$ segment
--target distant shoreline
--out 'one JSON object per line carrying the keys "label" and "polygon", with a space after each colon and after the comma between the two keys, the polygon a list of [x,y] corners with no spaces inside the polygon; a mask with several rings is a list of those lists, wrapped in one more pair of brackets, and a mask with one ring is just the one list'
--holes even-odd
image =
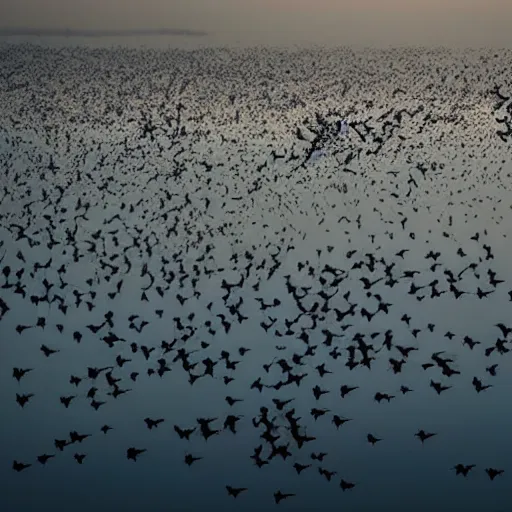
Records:
{"label": "distant shoreline", "polygon": [[119,37],[142,36],[155,36],[159,35],[174,36],[203,37],[211,35],[209,32],[186,29],[174,29],[170,28],[150,29],[126,29],[122,30],[112,29],[93,30],[79,29],[45,29],[25,27],[11,28],[4,28],[0,27],[0,36],[15,36],[68,37]]}

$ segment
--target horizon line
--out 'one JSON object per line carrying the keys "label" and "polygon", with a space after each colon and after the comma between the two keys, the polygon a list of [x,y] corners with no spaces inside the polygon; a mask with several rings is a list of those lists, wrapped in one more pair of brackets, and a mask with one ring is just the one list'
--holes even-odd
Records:
{"label": "horizon line", "polygon": [[69,37],[104,37],[127,36],[137,35],[141,36],[162,35],[180,36],[203,37],[212,34],[206,31],[187,29],[163,28],[155,29],[86,29],[52,28],[18,27],[11,28],[5,27],[0,27],[0,36],[46,36]]}

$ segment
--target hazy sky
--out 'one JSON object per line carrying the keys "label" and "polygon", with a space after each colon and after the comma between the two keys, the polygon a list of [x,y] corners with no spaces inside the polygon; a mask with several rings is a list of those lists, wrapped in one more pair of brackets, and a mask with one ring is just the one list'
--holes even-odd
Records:
{"label": "hazy sky", "polygon": [[353,42],[365,44],[377,42],[422,44],[426,43],[476,45],[496,44],[509,46],[512,42],[509,29],[512,18],[512,2],[507,0],[266,0],[0,0],[0,24],[7,27],[20,26],[87,28],[143,28],[171,27],[207,30],[236,39],[240,33],[246,34],[241,39],[253,38],[263,41],[300,40]]}

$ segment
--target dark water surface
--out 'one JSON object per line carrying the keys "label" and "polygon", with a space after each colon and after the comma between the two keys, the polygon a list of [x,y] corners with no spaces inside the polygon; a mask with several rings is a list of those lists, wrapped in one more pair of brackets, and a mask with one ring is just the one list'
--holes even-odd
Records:
{"label": "dark water surface", "polygon": [[[159,53],[68,50],[4,47],[1,144],[0,297],[6,308],[0,322],[0,454],[0,510],[19,512],[38,510],[265,510],[275,507],[274,491],[297,494],[279,504],[281,510],[505,511],[509,507],[512,448],[506,439],[512,425],[510,344],[496,324],[510,325],[511,254],[510,144],[496,135],[509,103],[496,106],[495,82],[505,97],[509,54],[490,51],[365,54],[343,50],[265,51],[248,50]],[[272,449],[253,422],[267,406],[276,446],[288,445],[289,457],[271,456]],[[89,379],[87,367],[111,367],[119,389],[131,391],[116,398],[104,375]],[[346,138],[327,136],[325,125],[341,118],[352,124]],[[369,369],[361,363],[362,352],[356,347],[353,370],[346,365],[359,339],[371,345]],[[300,418],[301,434],[316,437],[299,449],[290,429],[290,418]],[[311,143],[297,138],[296,129],[325,150],[325,158],[305,162]],[[218,417],[210,426],[221,432],[204,441],[195,420]],[[73,430],[90,437],[57,450],[54,439],[69,440]],[[476,465],[465,479],[450,469],[458,463]],[[268,463],[259,469],[250,457],[259,445]],[[235,435],[223,426],[229,414],[240,416]],[[135,463],[125,458],[128,447],[147,449]],[[87,395],[93,385],[103,406],[94,411]],[[179,438],[173,426],[196,429],[188,441]],[[287,384],[286,361],[293,376],[306,374],[300,385]],[[17,382],[12,376],[13,367],[34,369]],[[422,443],[413,435],[421,429],[438,434]],[[17,394],[35,394],[23,409],[15,400]],[[217,363],[212,374],[189,382],[206,371],[208,358]],[[233,500],[225,486],[249,488]],[[146,417],[166,420],[151,431],[144,422]],[[393,373],[389,359],[405,360],[400,373]],[[438,395],[430,385],[431,380],[451,388]],[[36,458],[43,453],[57,455],[43,467]],[[13,460],[33,465],[20,472],[12,471]],[[472,382],[475,376],[491,388],[478,392]],[[203,458],[189,467],[183,461],[187,453]],[[333,415],[353,420],[336,430]],[[505,469],[491,482],[485,468]],[[341,384],[359,387],[341,399]],[[103,338],[113,334],[122,339],[110,348]],[[393,334],[391,351],[383,345],[387,330]],[[340,489],[340,479],[357,484],[345,492]],[[280,411],[272,399],[293,400]],[[310,453],[327,452],[322,463],[311,459]],[[328,393],[316,400],[312,390],[317,385]],[[438,366],[431,355],[440,351],[446,362]],[[406,359],[395,346],[415,348]],[[293,463],[312,465],[298,476]],[[45,358],[40,345],[60,351]],[[382,440],[373,446],[366,441],[369,432]],[[314,421],[311,408],[329,411]],[[336,471],[330,483],[318,470]],[[377,391],[396,397],[375,402]],[[67,409],[58,398],[76,396]],[[251,385],[259,378],[264,386],[261,393]],[[160,377],[156,372],[164,364],[171,369]],[[244,400],[228,406],[225,396]],[[485,369],[498,363],[495,377]],[[71,375],[82,379],[76,387],[70,383]],[[106,424],[114,428],[105,435],[99,429]],[[81,466],[73,455],[87,454]],[[319,365],[332,372],[320,377]],[[131,360],[120,367],[117,356]],[[166,354],[161,341],[173,344]],[[179,348],[190,354],[184,363]],[[403,396],[401,385],[414,390]],[[377,308],[388,303],[388,315]]]}

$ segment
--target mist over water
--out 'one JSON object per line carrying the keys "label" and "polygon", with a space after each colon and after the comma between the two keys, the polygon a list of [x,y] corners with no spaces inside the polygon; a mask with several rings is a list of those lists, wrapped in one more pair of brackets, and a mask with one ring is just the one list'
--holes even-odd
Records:
{"label": "mist over water", "polygon": [[[366,512],[388,507],[398,511],[504,511],[508,505],[512,449],[504,440],[512,424],[509,402],[512,376],[508,339],[495,324],[510,326],[511,252],[510,141],[499,133],[511,107],[492,90],[509,97],[511,52],[502,50],[299,48],[108,49],[90,38],[88,48],[4,44],[0,49],[2,76],[0,147],[0,298],[8,307],[0,319],[0,401],[6,421],[0,422],[0,509],[10,512],[41,510],[228,510],[345,510]],[[275,456],[253,422],[267,406],[278,445],[288,445],[290,457]],[[345,366],[358,336],[373,347],[371,365]],[[210,426],[221,431],[205,441],[197,429],[186,442],[172,427],[195,428],[200,418],[219,418]],[[104,374],[92,380],[86,369],[109,367],[125,394],[115,398]],[[285,413],[293,409],[304,434],[317,438],[298,448]],[[278,360],[293,366],[292,375],[306,374],[301,383],[271,387],[288,379]],[[68,439],[72,430],[91,437],[57,450],[54,439]],[[431,355],[439,351],[457,375],[445,376]],[[340,119],[349,122],[349,133],[340,138],[328,130]],[[459,463],[476,465],[465,478],[449,469]],[[260,444],[267,464],[259,468],[250,457]],[[223,425],[229,414],[240,416],[235,435]],[[125,457],[129,446],[147,450],[134,463]],[[92,385],[102,406],[95,411],[87,395]],[[13,368],[34,368],[18,382],[12,376]],[[414,435],[421,429],[437,435],[422,444]],[[297,494],[276,506],[274,491]],[[491,482],[484,469],[492,467],[506,471]],[[206,368],[205,358],[215,361],[214,376],[201,376]],[[234,500],[224,486],[248,487]],[[16,402],[16,394],[35,394],[23,408]],[[325,156],[307,159],[314,140]],[[429,384],[433,380],[451,388],[438,395]],[[33,465],[18,473],[11,469],[13,460]],[[389,359],[404,360],[401,372],[393,373]],[[147,417],[166,421],[149,430],[143,420]],[[353,420],[336,430],[332,415]],[[36,458],[44,453],[57,455],[43,467]],[[183,461],[187,452],[202,458],[189,467]],[[388,330],[394,335],[392,350],[382,345]],[[318,467],[336,472],[330,482],[318,472]],[[359,387],[341,399],[340,385]],[[473,377],[492,388],[477,393]],[[63,396],[77,396],[66,409],[58,399]],[[313,464],[299,476],[292,464]],[[294,399],[280,411],[272,400]],[[395,346],[417,348],[404,358]],[[327,452],[322,463],[311,459],[310,453]],[[40,345],[60,351],[45,358]],[[340,478],[357,485],[344,493]],[[382,440],[373,446],[366,440],[369,432]],[[329,410],[315,421],[310,409]],[[111,346],[103,339],[113,333],[120,339]],[[314,386],[330,392],[315,400]],[[375,402],[377,391],[395,398]],[[158,376],[161,357],[170,370]],[[180,348],[189,353],[186,365],[178,356]],[[260,392],[251,385],[259,378],[264,386]],[[338,319],[353,304],[355,314]],[[299,302],[286,284],[298,287]],[[99,430],[105,423],[114,429],[105,434]],[[495,377],[485,369],[498,363]],[[83,379],[75,386],[69,382],[72,375]],[[319,364],[331,372],[320,378]],[[243,401],[228,405],[226,395]],[[325,330],[336,335],[329,346]],[[87,455],[78,465],[74,453]],[[167,354],[161,342],[173,343]],[[120,366],[116,356],[131,360]],[[401,385],[414,391],[402,395]],[[389,313],[377,309],[388,303]]]}

